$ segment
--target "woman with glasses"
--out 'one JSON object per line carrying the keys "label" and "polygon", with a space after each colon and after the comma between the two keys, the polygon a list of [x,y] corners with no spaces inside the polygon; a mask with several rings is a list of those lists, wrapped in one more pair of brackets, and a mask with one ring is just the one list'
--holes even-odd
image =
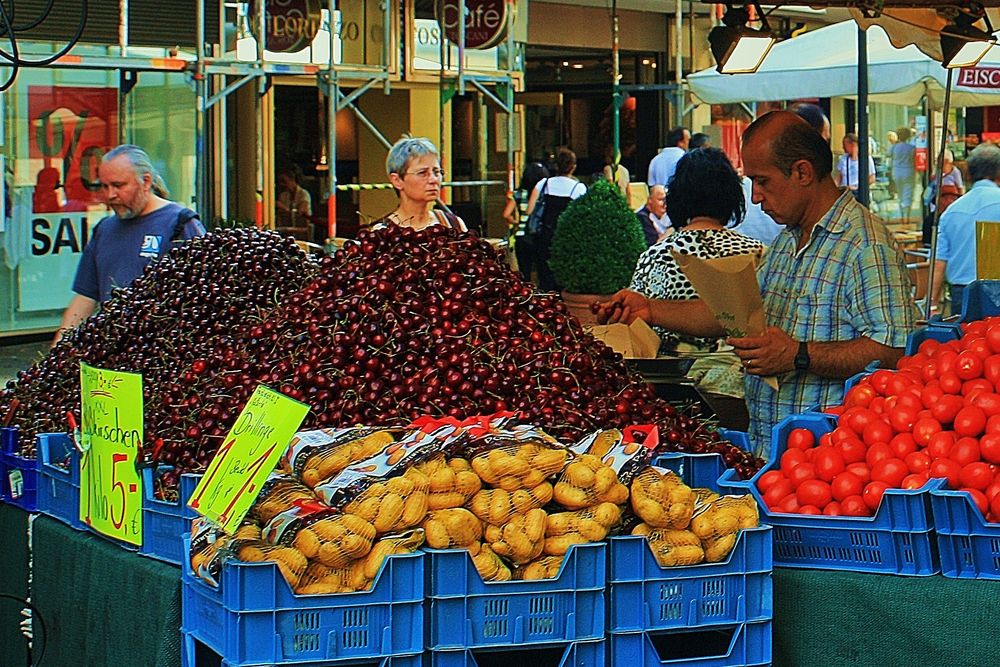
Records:
{"label": "woman with glasses", "polygon": [[438,151],[428,138],[404,136],[391,147],[386,163],[388,177],[400,199],[398,208],[376,224],[390,223],[419,230],[434,225],[446,225],[463,232],[469,231],[462,219],[450,212],[433,208],[440,196],[445,174],[441,168]]}

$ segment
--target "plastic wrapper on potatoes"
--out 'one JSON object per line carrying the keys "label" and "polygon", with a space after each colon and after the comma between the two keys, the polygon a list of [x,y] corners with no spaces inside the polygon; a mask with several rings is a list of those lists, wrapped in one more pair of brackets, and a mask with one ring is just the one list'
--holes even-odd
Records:
{"label": "plastic wrapper on potatoes", "polygon": [[303,503],[317,502],[316,498],[311,490],[290,476],[273,474],[264,484],[251,510],[251,516],[261,524],[265,524],[278,515],[296,509]]}
{"label": "plastic wrapper on potatoes", "polygon": [[351,465],[374,456],[393,443],[402,432],[398,429],[382,429],[371,427],[351,427],[339,429],[322,429],[297,433],[282,460],[282,468],[299,479],[307,486],[312,488],[338,474]]}
{"label": "plastic wrapper on potatoes", "polygon": [[632,508],[636,515],[652,527],[680,530],[686,529],[694,512],[696,496],[694,491],[686,485],[672,471],[665,471],[652,467],[647,467],[632,480],[630,498]]}

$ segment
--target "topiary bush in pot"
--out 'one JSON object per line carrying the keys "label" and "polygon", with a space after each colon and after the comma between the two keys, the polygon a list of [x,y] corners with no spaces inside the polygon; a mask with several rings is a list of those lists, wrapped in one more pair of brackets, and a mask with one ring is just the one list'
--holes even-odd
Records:
{"label": "topiary bush in pot", "polygon": [[585,323],[590,316],[589,305],[603,295],[612,294],[629,285],[638,259],[647,247],[640,222],[616,186],[599,178],[584,195],[572,201],[558,219],[554,233],[549,264],[558,283],[564,290],[563,297],[572,312]]}

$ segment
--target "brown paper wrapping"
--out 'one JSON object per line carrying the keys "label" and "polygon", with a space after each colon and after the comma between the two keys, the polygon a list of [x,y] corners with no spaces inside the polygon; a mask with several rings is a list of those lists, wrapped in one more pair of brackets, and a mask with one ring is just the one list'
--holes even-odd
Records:
{"label": "brown paper wrapping", "polygon": [[[759,336],[765,333],[767,326],[756,273],[756,255],[745,254],[709,259],[704,259],[672,250],[672,255],[698,294],[706,304],[729,337]],[[761,378],[777,391],[778,383],[774,375]]]}
{"label": "brown paper wrapping", "polygon": [[657,356],[660,345],[660,340],[656,333],[641,319],[635,319],[631,325],[619,324],[590,326],[590,332],[597,338],[626,358],[653,358]]}

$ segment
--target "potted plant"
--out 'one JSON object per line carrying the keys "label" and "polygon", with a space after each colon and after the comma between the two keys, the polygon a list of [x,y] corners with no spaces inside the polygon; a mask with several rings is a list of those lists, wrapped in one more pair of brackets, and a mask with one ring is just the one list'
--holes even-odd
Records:
{"label": "potted plant", "polygon": [[598,179],[584,195],[572,201],[558,218],[551,247],[550,266],[556,280],[563,289],[562,296],[571,313],[585,324],[595,323],[590,304],[629,285],[638,259],[647,246],[639,220],[617,188],[606,180]]}

